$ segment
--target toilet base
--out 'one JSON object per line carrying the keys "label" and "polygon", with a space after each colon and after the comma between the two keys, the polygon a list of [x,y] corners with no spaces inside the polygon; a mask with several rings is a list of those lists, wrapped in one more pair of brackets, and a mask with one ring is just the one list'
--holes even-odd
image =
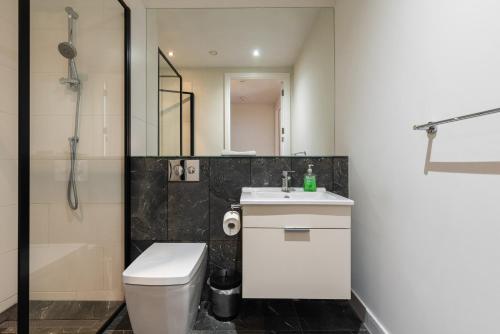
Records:
{"label": "toilet base", "polygon": [[161,286],[151,286],[124,284],[125,290],[126,301],[132,327],[135,334],[189,334],[196,319],[206,270],[206,255],[192,281],[183,285]]}

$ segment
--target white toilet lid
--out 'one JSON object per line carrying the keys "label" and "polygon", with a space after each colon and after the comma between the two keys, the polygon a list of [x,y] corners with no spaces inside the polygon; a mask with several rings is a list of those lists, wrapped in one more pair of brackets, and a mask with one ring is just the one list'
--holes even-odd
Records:
{"label": "white toilet lid", "polygon": [[124,284],[139,285],[179,285],[188,283],[192,278],[201,264],[207,247],[205,243],[154,243],[139,256],[123,273],[123,280]]}

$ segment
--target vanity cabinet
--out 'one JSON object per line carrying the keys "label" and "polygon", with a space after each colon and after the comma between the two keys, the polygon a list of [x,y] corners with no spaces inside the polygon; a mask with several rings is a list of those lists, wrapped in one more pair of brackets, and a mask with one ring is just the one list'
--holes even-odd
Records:
{"label": "vanity cabinet", "polygon": [[243,283],[242,292],[244,298],[322,299],[350,299],[351,295],[351,205],[242,205],[242,239]]}

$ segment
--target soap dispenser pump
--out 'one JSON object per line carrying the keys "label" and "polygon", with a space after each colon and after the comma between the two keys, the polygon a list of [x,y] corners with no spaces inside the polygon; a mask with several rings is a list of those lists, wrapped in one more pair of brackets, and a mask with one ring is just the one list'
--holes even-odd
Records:
{"label": "soap dispenser pump", "polygon": [[306,173],[304,176],[304,191],[309,192],[315,192],[317,188],[316,181],[316,176],[317,175],[313,174],[312,168],[314,165],[309,163],[308,168]]}

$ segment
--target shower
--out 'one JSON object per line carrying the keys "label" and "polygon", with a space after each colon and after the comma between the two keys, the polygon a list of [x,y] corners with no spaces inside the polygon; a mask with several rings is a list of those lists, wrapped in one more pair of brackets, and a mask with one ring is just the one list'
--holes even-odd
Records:
{"label": "shower", "polygon": [[78,197],[78,193],[76,181],[76,169],[77,151],[79,140],[80,103],[81,93],[81,83],[79,77],[75,59],[77,55],[77,51],[73,41],[74,22],[80,17],[71,7],[66,7],[65,10],[68,16],[68,42],[61,42],[58,46],[59,53],[68,60],[68,77],[60,79],[60,83],[66,85],[71,89],[75,91],[77,95],[75,110],[75,116],[73,136],[69,138],[70,152],[70,170],[67,188],[67,200],[69,205],[72,210],[78,209],[79,204]]}

